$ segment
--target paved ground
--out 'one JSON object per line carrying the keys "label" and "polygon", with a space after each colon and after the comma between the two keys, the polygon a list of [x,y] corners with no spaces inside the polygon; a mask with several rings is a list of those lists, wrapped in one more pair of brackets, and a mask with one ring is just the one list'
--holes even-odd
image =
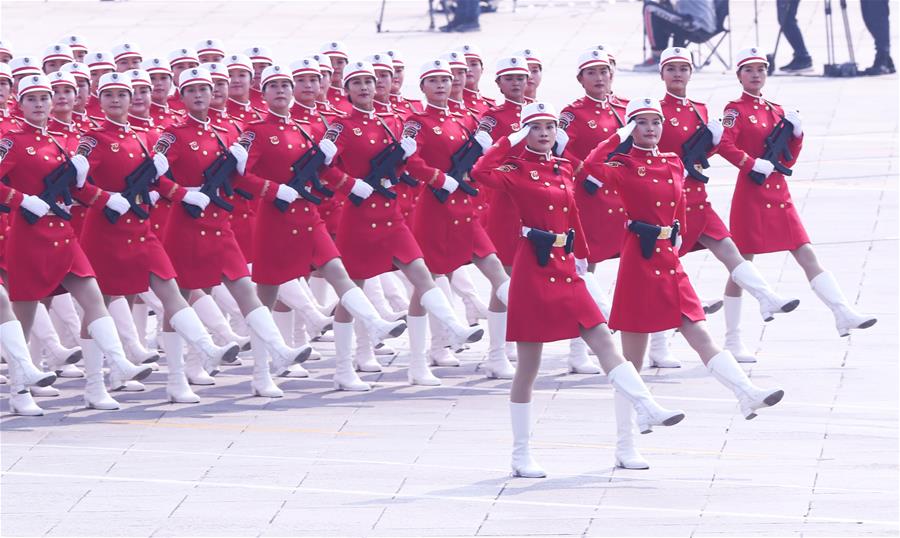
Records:
{"label": "paved ground", "polygon": [[[312,379],[281,382],[287,397],[274,401],[248,397],[247,367],[227,369],[198,405],[164,405],[164,375],[154,373],[144,394],[117,396],[124,406],[116,413],[80,409],[80,380],[61,382],[62,397],[40,401],[48,413],[43,418],[2,417],[2,535],[160,536],[327,535],[413,536],[440,535],[821,536],[894,535],[898,534],[898,135],[897,78],[831,80],[779,77],[770,80],[767,97],[802,110],[808,135],[790,187],[821,258],[859,308],[879,316],[876,327],[846,339],[837,338],[829,312],[815,299],[797,266],[785,255],[760,256],[758,266],[780,291],[803,301],[796,313],[763,327],[746,302],[746,333],[761,362],[747,370],[760,385],[782,384],[787,393],[784,403],[749,422],[742,420],[729,394],[712,380],[680,339],[673,347],[686,366],[674,371],[645,370],[645,378],[660,401],[686,410],[689,418],[679,427],[640,438],[640,447],[652,463],[651,471],[624,471],[611,468],[614,437],[610,388],[604,376],[565,375],[563,345],[549,346],[536,397],[535,453],[551,477],[537,481],[508,478],[507,382],[484,380],[476,370],[484,345],[462,354],[463,367],[438,370],[443,388],[412,388],[405,385],[406,344],[382,374],[365,376],[378,387],[369,394],[334,393],[330,388],[333,347],[321,345],[325,360],[310,364]],[[345,39],[359,53],[397,46],[407,51],[413,66],[463,39],[482,44],[489,58],[525,46],[539,47],[545,58],[544,96],[560,105],[577,96],[573,54],[599,40],[608,43],[624,66],[640,62],[639,3],[521,3],[517,10],[483,17],[484,33],[455,36],[409,32],[427,27],[420,2],[388,2],[388,34],[373,33],[378,3],[283,3],[259,2],[3,3],[2,33],[19,51],[37,53],[65,31],[79,31],[104,48],[130,37],[157,53],[210,36],[220,36],[237,49],[259,42],[274,47],[285,62],[331,38]],[[717,68],[696,75],[691,94],[719,109],[739,92],[734,77]],[[702,297],[720,295],[726,272],[707,253],[694,253],[684,261]],[[822,3],[803,2],[799,17],[817,62],[825,60]],[[726,215],[735,171],[716,157],[709,191],[716,207]],[[752,1],[733,1],[735,50],[755,40]],[[622,95],[661,94],[657,77],[621,72],[617,85]],[[855,2],[851,1],[850,18],[860,63],[868,65],[873,54]],[[765,46],[775,41],[774,2],[762,0],[760,35]],[[720,315],[710,318],[710,328],[721,338],[724,323]],[[613,281],[615,263],[599,268],[604,283]]]}

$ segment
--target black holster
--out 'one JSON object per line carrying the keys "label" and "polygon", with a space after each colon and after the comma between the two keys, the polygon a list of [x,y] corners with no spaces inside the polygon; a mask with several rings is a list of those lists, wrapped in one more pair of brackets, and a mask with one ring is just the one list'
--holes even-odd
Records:
{"label": "black holster", "polygon": [[[651,224],[640,221],[631,221],[628,225],[629,232],[630,231],[638,236],[642,255],[645,259],[651,259],[655,250],[655,246],[662,228],[661,226]],[[679,220],[675,220],[672,225],[672,233],[669,239],[673,247],[676,243],[680,228]]]}
{"label": "black holster", "polygon": [[[526,237],[533,245],[539,266],[544,267],[549,263],[550,254],[556,239],[557,234],[548,232],[534,228],[527,233]],[[567,254],[573,252],[574,242],[574,230],[569,230],[566,234],[566,242],[564,249]]]}

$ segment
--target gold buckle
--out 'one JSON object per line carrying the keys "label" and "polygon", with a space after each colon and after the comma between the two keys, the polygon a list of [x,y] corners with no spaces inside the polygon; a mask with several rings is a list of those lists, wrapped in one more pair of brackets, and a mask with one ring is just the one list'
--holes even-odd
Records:
{"label": "gold buckle", "polygon": [[555,239],[553,245],[553,247],[561,248],[566,246],[567,235],[565,234],[555,234]]}
{"label": "gold buckle", "polygon": [[658,235],[657,239],[662,240],[670,239],[672,232],[672,226],[662,226]]}

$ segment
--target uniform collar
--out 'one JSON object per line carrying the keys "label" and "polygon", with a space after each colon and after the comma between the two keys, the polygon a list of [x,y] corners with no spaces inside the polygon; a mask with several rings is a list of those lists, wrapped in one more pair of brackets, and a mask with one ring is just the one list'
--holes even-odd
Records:
{"label": "uniform collar", "polygon": [[504,104],[508,104],[517,106],[520,108],[524,107],[527,103],[528,102],[521,102],[521,103],[513,101],[509,99],[505,99]]}
{"label": "uniform collar", "polygon": [[551,159],[550,152],[539,152],[532,149],[526,145],[525,150],[522,155],[528,160],[532,161],[541,162],[549,162]]}
{"label": "uniform collar", "polygon": [[252,108],[251,102],[249,100],[245,103],[243,103],[234,99],[228,96],[228,100],[234,103],[240,107],[244,112],[249,112]]}
{"label": "uniform collar", "polygon": [[6,118],[10,117],[10,114],[8,108],[7,108],[4,103],[3,105],[0,109],[0,117]]}
{"label": "uniform collar", "polygon": [[266,109],[268,110],[268,117],[272,119],[277,123],[284,124],[288,124],[292,122],[292,118],[290,114],[286,115],[279,114],[275,112],[270,109]]}
{"label": "uniform collar", "polygon": [[31,123],[26,119],[21,117],[21,121],[30,126],[36,130],[41,134],[46,136],[48,133],[47,127],[45,126],[37,126]]}
{"label": "uniform collar", "polygon": [[211,123],[208,118],[205,122],[198,119],[192,116],[189,112],[185,114],[187,120],[192,121],[196,123],[201,126],[205,130],[211,130]]}
{"label": "uniform collar", "polygon": [[461,107],[465,107],[465,102],[462,100],[457,100],[450,98],[448,98],[448,103],[453,103]]}
{"label": "uniform collar", "polygon": [[462,91],[472,94],[474,98],[481,98],[480,91],[476,90],[472,90],[464,87]]}
{"label": "uniform collar", "polygon": [[135,124],[143,124],[149,127],[155,127],[154,122],[152,116],[145,117],[139,117],[129,113],[129,118],[133,118],[135,120]]}
{"label": "uniform collar", "polygon": [[170,113],[170,107],[166,104],[158,104],[154,102],[151,101],[151,107],[156,107],[161,109],[165,113]]}
{"label": "uniform collar", "polygon": [[430,108],[431,109],[433,109],[441,114],[445,115],[449,115],[450,111],[449,106],[447,107],[439,107],[434,105],[430,103],[426,103],[426,110]]}
{"label": "uniform collar", "polygon": [[765,100],[762,95],[758,96],[753,96],[755,95],[750,94],[744,90],[742,90],[742,100],[748,100],[760,105],[765,104]]}
{"label": "uniform collar", "polygon": [[659,152],[658,147],[649,148],[645,148],[637,145],[632,145],[632,151],[641,154],[641,156],[658,156]]}
{"label": "uniform collar", "polygon": [[316,110],[316,106],[307,106],[300,102],[295,100],[295,104],[301,108],[306,110],[309,111],[314,111]]}
{"label": "uniform collar", "polygon": [[591,101],[592,101],[601,105],[602,106],[600,107],[605,109],[609,107],[610,103],[609,102],[609,94],[603,99],[597,99],[585,93],[585,97]]}
{"label": "uniform collar", "polygon": [[52,121],[56,123],[65,128],[66,131],[71,132],[77,132],[77,127],[76,123],[74,120],[70,123],[63,122],[57,118],[51,116],[48,122]]}
{"label": "uniform collar", "polygon": [[224,118],[228,116],[227,110],[223,109],[218,109],[211,106],[208,109],[214,112],[219,116]]}
{"label": "uniform collar", "polygon": [[122,123],[112,120],[108,117],[104,116],[104,121],[109,124],[116,127],[121,129],[125,132],[131,132],[131,126],[129,122]]}
{"label": "uniform collar", "polygon": [[352,110],[361,115],[369,119],[374,119],[376,113],[374,109],[371,111],[366,111],[359,108],[354,105],[353,104],[352,109]]}
{"label": "uniform collar", "polygon": [[380,107],[384,109],[384,111],[389,112],[392,110],[392,104],[389,102],[383,102],[373,99],[373,102],[377,112],[377,108]]}
{"label": "uniform collar", "polygon": [[667,91],[666,92],[667,97],[666,99],[670,98],[673,99],[682,106],[687,106],[689,103],[689,99],[685,96],[686,97],[681,97],[673,94]]}

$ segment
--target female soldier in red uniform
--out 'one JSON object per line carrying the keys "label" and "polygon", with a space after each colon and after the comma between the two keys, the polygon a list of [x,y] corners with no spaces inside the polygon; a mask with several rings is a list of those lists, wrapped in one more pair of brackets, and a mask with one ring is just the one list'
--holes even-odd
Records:
{"label": "female soldier in red uniform", "polygon": [[[414,286],[409,312],[410,316],[423,316],[426,312],[438,318],[451,331],[450,346],[479,340],[484,333],[480,327],[468,327],[459,322],[445,294],[436,287],[423,259],[423,254],[403,218],[389,179],[380,177],[365,178],[373,173],[373,158],[390,146],[401,152],[403,161],[417,151],[415,139],[401,135],[402,126],[394,115],[381,116],[375,113],[373,102],[375,82],[374,67],[369,63],[355,60],[344,69],[344,86],[353,107],[346,117],[336,119],[331,127],[338,150],[334,165],[330,188],[347,194],[353,202],[345,205],[337,235],[337,245],[348,273],[357,282],[397,269],[401,270]],[[336,312],[334,328],[336,348],[343,350],[349,343],[352,329],[350,313],[341,305]],[[349,363],[341,362],[334,383],[343,389],[348,381],[354,390],[365,389]],[[403,173],[402,163],[394,170],[385,170],[381,173]],[[338,359],[344,354],[338,351]]]}
{"label": "female soldier in red uniform", "polygon": [[[247,175],[263,182],[276,193],[273,203],[262,203],[259,208],[259,220],[254,240],[256,246],[253,278],[261,301],[271,308],[275,303],[280,286],[308,276],[313,268],[318,268],[323,276],[332,284],[344,307],[363,323],[376,341],[403,333],[406,323],[399,321],[391,323],[381,319],[362,291],[351,281],[344,268],[336,247],[316,209],[316,199],[324,194],[304,187],[303,198],[295,188],[287,185],[293,178],[293,169],[302,156],[312,151],[322,152],[328,165],[337,151],[334,143],[326,137],[317,144],[308,131],[309,124],[292,119],[290,112],[293,84],[290,71],[275,64],[263,71],[261,90],[268,109],[267,119],[249,124],[245,136],[249,141]],[[268,364],[255,355],[253,392],[260,396],[281,397],[281,392],[268,375]]]}
{"label": "female soldier in red uniform", "polygon": [[[741,51],[738,55],[737,78],[743,89],[742,96],[726,105],[723,121],[725,131],[717,152],[740,169],[733,197],[730,218],[730,229],[735,243],[746,259],[751,260],[755,254],[789,251],[804,271],[816,295],[833,311],[839,336],[848,336],[851,330],[868,328],[876,323],[877,318],[857,312],[843,294],[833,274],[821,267],[792,200],[784,174],[776,170],[773,162],[762,158],[766,138],[783,119],[786,128],[793,129],[788,148],[794,159],[780,162],[789,168],[795,164],[802,146],[803,134],[801,117],[797,110],[784,111],[781,106],[764,99],[761,93],[766,81],[768,62],[765,54],[756,47]],[[732,297],[738,312],[741,289],[733,278],[726,283],[725,297]]]}
{"label": "female soldier in red uniform", "polygon": [[[674,425],[684,418],[683,412],[664,409],[655,402],[634,367],[617,352],[604,318],[579,275],[585,271],[588,248],[584,239],[572,189],[573,166],[567,160],[554,157],[551,151],[556,139],[557,116],[551,104],[531,103],[522,110],[521,130],[499,140],[476,164],[472,172],[478,181],[511,196],[521,218],[517,251],[514,259],[509,293],[507,339],[518,344],[518,361],[510,395],[510,407],[514,444],[511,467],[515,476],[542,477],[546,474],[532,458],[528,446],[532,389],[540,366],[543,343],[578,337],[582,337],[597,354],[613,386],[628,399],[637,411],[642,432],[647,433],[656,425]],[[527,139],[524,149],[518,145]]]}
{"label": "female soldier in red uniform", "polygon": [[[628,218],[628,233],[624,239],[610,321],[611,328],[621,331],[623,354],[640,371],[647,343],[647,334],[677,328],[700,357],[713,376],[736,395],[745,419],[755,418],[757,409],[779,403],[784,391],[761,389],[752,384],[729,351],[720,349],[713,341],[706,329],[703,307],[679,261],[680,228],[686,221],[683,165],[676,154],[658,152],[657,146],[664,119],[658,101],[648,98],[631,100],[626,110],[626,124],[594,150],[585,161],[587,172],[619,192]],[[633,446],[633,416],[626,401],[617,396],[616,405],[617,432],[616,465],[627,468],[644,469],[650,467]],[[621,141],[626,141],[625,148],[618,147]]]}
{"label": "female soldier in red uniform", "polygon": [[[420,72],[420,87],[426,98],[425,111],[412,114],[405,128],[417,142],[418,150],[408,161],[407,170],[423,183],[425,187],[412,223],[413,232],[424,254],[425,262],[432,274],[452,276],[461,267],[472,262],[490,281],[492,291],[488,321],[490,344],[487,362],[483,366],[488,377],[508,379],[513,378],[514,370],[505,355],[506,307],[500,297],[508,292],[509,280],[496,256],[494,248],[477,218],[474,208],[473,186],[468,179],[468,170],[459,170],[456,178],[448,174],[452,167],[452,156],[463,146],[474,141],[484,151],[492,145],[492,139],[483,131],[472,132],[463,125],[464,118],[450,111],[447,106],[453,76],[448,63],[439,59],[424,64]],[[437,385],[441,382],[429,372],[425,356],[426,318],[412,315],[407,318],[410,328],[410,367],[408,378],[411,384]]]}
{"label": "female soldier in red uniform", "polygon": [[[150,366],[133,366],[125,356],[112,319],[106,309],[91,266],[83,251],[71,226],[55,212],[49,214],[49,206],[39,198],[29,198],[43,203],[23,206],[36,220],[26,220],[26,211],[11,213],[12,222],[7,250],[10,299],[26,333],[30,330],[37,302],[46,297],[68,290],[84,309],[83,333],[90,336],[80,341],[84,352],[87,381],[84,397],[87,406],[104,409],[115,409],[119,406],[107,393],[103,380],[102,367],[104,354],[109,360],[109,366],[123,379],[142,379],[151,373]],[[71,159],[57,138],[64,136],[46,131],[51,99],[50,81],[44,75],[31,75],[20,81],[17,98],[24,117],[22,129],[9,132],[0,142],[0,177],[7,177],[10,187],[24,194],[41,194],[46,190],[44,179],[64,163],[76,171],[75,186],[71,194],[85,205],[104,204],[114,210],[124,210],[127,204],[121,196],[107,193],[90,184],[86,184],[88,164],[85,158],[77,155]]]}
{"label": "female soldier in red uniform", "polygon": [[[776,294],[751,262],[744,260],[731,238],[728,230],[708,200],[702,170],[698,177],[685,175],[686,215],[685,231],[679,255],[683,256],[691,251],[708,248],[727,268],[734,282],[751,293],[759,302],[764,321],[771,321],[776,313],[788,312],[796,308],[800,300],[780,297]],[[660,59],[660,74],[666,86],[666,96],[659,102],[668,126],[663,129],[659,144],[659,151],[667,153],[674,153],[683,159],[684,146],[704,125],[710,132],[713,144],[708,153],[712,155],[721,139],[723,128],[720,120],[710,120],[706,105],[686,98],[686,89],[692,73],[692,63],[688,49],[675,47],[664,50]],[[648,356],[651,366],[666,367],[680,367],[680,362],[668,353],[668,338],[671,332],[652,333]],[[734,339],[735,330],[726,330],[725,349],[732,352],[738,362],[755,362],[755,357],[741,345],[740,338]],[[740,300],[726,295],[724,300],[727,329],[734,327],[735,312],[740,315]]]}
{"label": "female soldier in red uniform", "polygon": [[[175,181],[186,190],[162,191],[161,195],[185,202],[184,207],[173,208],[163,242],[179,278],[179,287],[183,290],[203,289],[207,294],[213,286],[224,284],[237,303],[252,334],[256,335],[270,354],[276,367],[282,369],[295,362],[301,362],[309,356],[311,348],[292,349],[286,345],[269,311],[259,300],[249,278],[247,264],[236,242],[228,221],[229,211],[221,202],[211,204],[210,196],[200,191],[205,182],[204,173],[216,160],[225,168],[230,161],[229,156],[234,159],[236,173],[230,170],[226,180],[235,180],[235,188],[245,188],[251,194],[271,202],[275,196],[267,185],[242,178],[247,155],[245,147],[227,136],[226,130],[211,123],[209,113],[213,84],[211,74],[200,67],[183,71],[179,83],[179,91],[187,112],[183,123],[168,130],[160,137],[154,149],[157,161],[167,161]],[[221,187],[209,191],[212,196],[220,197],[224,194]]]}
{"label": "female soldier in red uniform", "polygon": [[479,89],[479,84],[484,68],[483,60],[480,48],[476,45],[468,44],[463,46],[459,49],[463,54],[466,61],[468,69],[466,75],[466,81],[463,95],[466,106],[474,111],[480,117],[496,106],[496,100],[482,95]]}
{"label": "female soldier in red uniform", "polygon": [[[206,353],[205,368],[215,370],[221,361],[232,362],[239,351],[238,345],[216,346],[201,324],[200,320],[179,292],[175,271],[159,239],[152,231],[147,217],[151,200],[135,200],[136,204],[116,216],[95,205],[89,209],[81,239],[85,253],[95,269],[100,290],[108,300],[115,296],[125,296],[130,305],[137,294],[152,289],[163,305],[161,343],[165,351],[169,370],[166,391],[169,402],[196,403],[200,400],[187,385],[181,353],[184,339]],[[151,85],[146,71],[137,70],[137,74],[111,73],[101,78],[99,89],[100,105],[105,117],[103,124],[85,135],[77,151],[91,164],[91,176],[97,186],[109,192],[118,193],[128,189],[127,177],[143,166],[153,166],[149,173],[158,178],[155,188],[168,194],[169,199],[185,195],[184,189],[162,175],[167,171],[165,158],[158,157],[147,163],[150,156],[145,131],[136,129],[127,121],[133,92],[132,80],[147,91]],[[116,389],[125,382],[111,375],[111,386]]]}

